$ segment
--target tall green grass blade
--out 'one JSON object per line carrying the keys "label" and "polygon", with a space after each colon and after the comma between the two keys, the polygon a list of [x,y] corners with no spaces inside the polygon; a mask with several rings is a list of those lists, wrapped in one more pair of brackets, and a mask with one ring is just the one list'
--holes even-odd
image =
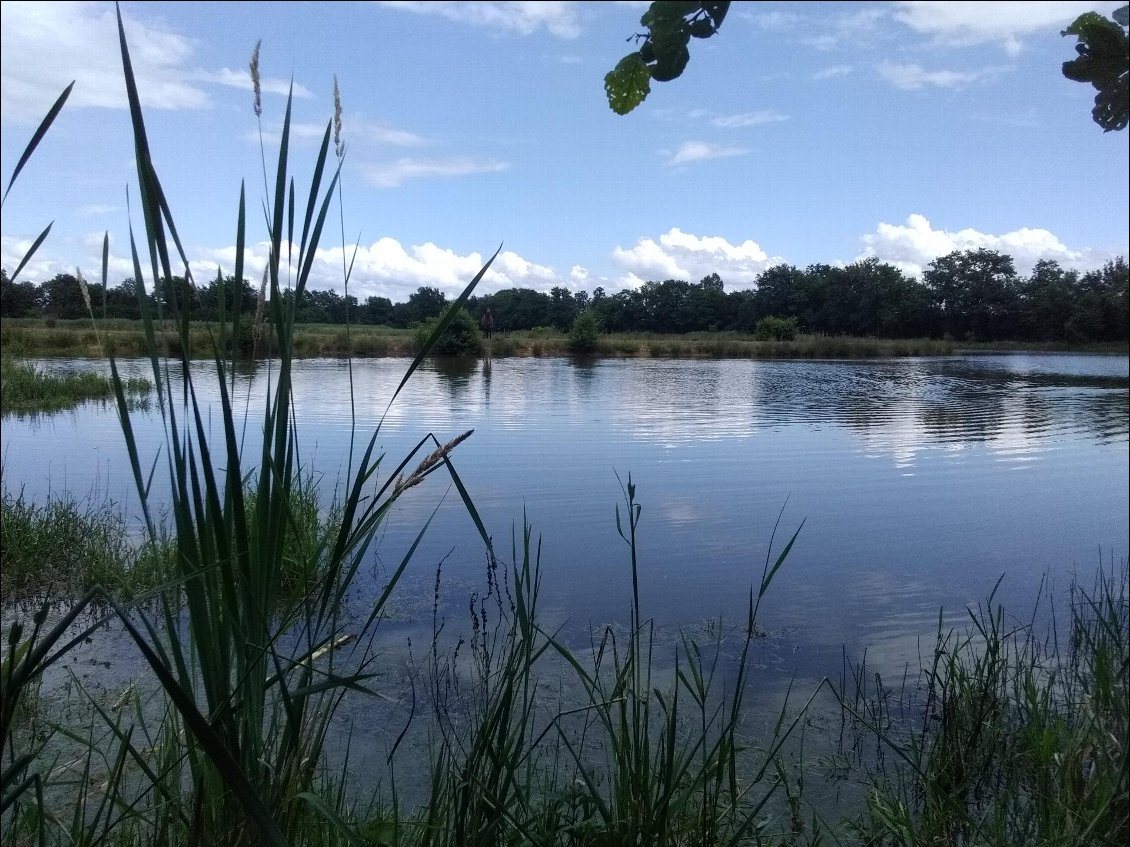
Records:
{"label": "tall green grass blade", "polygon": [[53,225],[53,221],[42,231],[25,253],[10,278],[13,283],[18,279],[19,275],[48,236]]}
{"label": "tall green grass blade", "polygon": [[273,815],[245,776],[242,768],[221,738],[215,732],[207,719],[200,712],[191,694],[185,690],[168,668],[167,663],[152,647],[123,609],[111,597],[110,602],[123,626],[156,676],[195,738],[216,765],[221,778],[237,798],[259,830],[272,844],[285,847],[287,841],[273,819]]}
{"label": "tall green grass blade", "polygon": [[391,397],[385,412],[381,419],[381,424],[398,395],[422,362],[429,355],[431,350],[453,320],[456,310],[463,307],[473,291],[503,248],[500,246],[465,288],[437,324],[426,340],[422,348],[416,355]]}
{"label": "tall green grass blade", "polygon": [[62,109],[70,95],[76,81],[72,81],[61,93],[40,123],[22,154],[13,172],[0,204],[5,201],[20,172],[26,164]]}

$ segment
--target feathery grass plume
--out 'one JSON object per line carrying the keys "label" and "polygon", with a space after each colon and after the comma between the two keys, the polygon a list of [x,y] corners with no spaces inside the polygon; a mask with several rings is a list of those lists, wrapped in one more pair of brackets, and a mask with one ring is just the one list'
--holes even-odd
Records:
{"label": "feathery grass plume", "polygon": [[334,138],[335,152],[339,161],[343,160],[345,151],[345,145],[341,137],[342,125],[342,107],[339,86],[337,78],[335,73],[333,86],[334,116],[333,120],[334,126]]}
{"label": "feathery grass plume", "polygon": [[260,287],[258,292],[252,330],[253,347],[252,354],[253,360],[258,357],[258,349],[265,323],[266,294],[269,272],[269,267],[265,267]]}
{"label": "feathery grass plume", "polygon": [[76,268],[76,275],[84,303],[88,312],[93,316],[92,303],[88,285],[80,269]]}
{"label": "feathery grass plume", "polygon": [[474,430],[469,430],[439,447],[421,461],[414,471],[406,478],[402,476],[397,479],[392,497],[394,499],[407,489],[418,484],[436,467],[446,458],[455,447],[470,436]]}
{"label": "feathery grass plume", "polygon": [[[75,275],[78,281],[83,300],[91,320],[100,351],[105,355],[105,346],[103,345],[101,333],[99,331],[96,317],[93,311],[91,298],[88,285],[80,269],[76,267]],[[105,285],[103,285],[103,291],[105,291]]]}
{"label": "feathery grass plume", "polygon": [[254,93],[254,110],[257,117],[261,117],[262,111],[261,81],[259,63],[259,56],[261,44],[261,39],[255,46],[250,63],[250,73],[253,85]]}

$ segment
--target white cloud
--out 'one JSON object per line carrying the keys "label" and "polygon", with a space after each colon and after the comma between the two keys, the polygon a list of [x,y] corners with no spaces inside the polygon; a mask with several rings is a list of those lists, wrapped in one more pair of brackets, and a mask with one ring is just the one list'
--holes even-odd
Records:
{"label": "white cloud", "polygon": [[780,114],[771,110],[760,110],[756,111],[717,117],[710,121],[711,125],[722,128],[742,128],[782,122],[788,120],[788,116]]}
{"label": "white cloud", "polygon": [[390,163],[377,165],[368,165],[363,168],[364,177],[371,184],[380,188],[393,188],[413,179],[452,178],[487,173],[494,173],[506,170],[510,166],[505,162],[465,157],[445,158],[422,159],[416,158],[402,158]]}
{"label": "white cloud", "polygon": [[426,3],[389,1],[379,5],[419,14],[439,15],[450,20],[467,23],[502,32],[511,32],[523,35],[530,35],[543,28],[556,37],[570,39],[577,37],[581,31],[574,3],[549,0],[542,2],[451,2],[447,0],[435,0]]}
{"label": "white cloud", "polygon": [[[5,120],[26,123],[38,122],[69,82],[76,82],[66,109],[86,107],[124,109],[128,106],[118,44],[117,20],[112,4],[66,1],[49,3],[3,2],[3,26],[0,30],[0,98]],[[224,68],[214,71],[192,66],[195,41],[162,26],[143,23],[122,13],[131,59],[143,106],[149,109],[203,109],[211,106],[207,85],[219,85],[252,91],[249,71]],[[290,80],[264,77],[261,90],[269,94],[287,94],[291,88]],[[293,89],[295,97],[310,98],[311,92],[297,83]]]}
{"label": "white cloud", "polygon": [[425,138],[415,133],[405,130],[394,128],[382,123],[346,114],[343,123],[343,136],[348,144],[354,141],[362,141],[391,146],[408,148],[425,146],[428,142]]}
{"label": "white cloud", "polygon": [[[394,238],[384,237],[370,244],[362,244],[357,248],[350,280],[350,294],[362,301],[371,296],[386,296],[394,302],[404,302],[420,286],[438,287],[450,298],[457,296],[481,269],[488,257],[476,252],[464,255],[431,242],[407,248]],[[478,287],[479,293],[517,287],[548,291],[560,278],[552,268],[531,262],[512,251],[503,251],[498,256]],[[342,247],[318,249],[311,270],[310,289],[342,291]],[[219,265],[228,274],[234,266],[235,248],[231,246],[209,251],[191,264],[199,279],[211,279]],[[246,276],[258,281],[266,262],[269,245],[262,243],[245,249]],[[354,248],[351,244],[344,251],[347,259],[354,259]]]}
{"label": "white cloud", "polygon": [[998,2],[957,3],[946,0],[942,2],[899,2],[894,18],[920,34],[931,36],[936,43],[951,46],[966,46],[998,42],[1010,57],[1017,55],[1023,48],[1021,37],[1039,33],[1053,33],[1061,30],[1083,12],[1113,10],[1119,3],[1095,3],[1084,0],[1031,3]]}
{"label": "white cloud", "polygon": [[656,280],[677,279],[695,282],[712,273],[717,273],[732,288],[752,285],[758,275],[765,269],[781,262],[780,257],[770,257],[755,241],[748,240],[736,245],[719,236],[697,236],[673,227],[657,239],[641,238],[634,247],[627,249],[617,246],[611,255],[614,261],[630,273],[622,282],[627,287],[634,287],[646,279]]}
{"label": "white cloud", "polygon": [[877,71],[881,79],[902,90],[918,90],[928,87],[959,89],[966,87],[988,77],[999,74],[1002,69],[990,67],[972,71],[941,70],[929,71],[914,63],[901,64],[884,61],[877,66]]}
{"label": "white cloud", "polygon": [[799,14],[777,11],[758,14],[747,14],[743,16],[757,28],[769,32],[779,32],[791,30],[797,28],[805,19]]}
{"label": "white cloud", "polygon": [[849,65],[837,65],[825,68],[813,74],[813,80],[824,80],[842,77],[848,75],[853,72],[853,67]]}
{"label": "white cloud", "polygon": [[667,165],[672,167],[698,161],[737,156],[746,154],[750,151],[744,147],[720,145],[699,141],[687,141],[680,145],[679,149],[668,157]]}
{"label": "white cloud", "polygon": [[[66,85],[77,79],[67,107],[127,108],[120,54],[112,45],[119,43],[113,5],[72,2],[6,3],[2,6],[3,26],[0,30],[0,92],[0,100],[6,121],[38,122]],[[143,105],[150,108],[179,109],[208,107],[207,93],[191,81],[186,65],[193,51],[190,40],[178,34],[126,19],[125,28]]]}
{"label": "white cloud", "polygon": [[[343,121],[343,138],[347,149],[353,150],[356,144],[363,149],[371,149],[376,146],[411,148],[426,146],[429,142],[423,137],[411,132],[398,129],[360,117],[346,115]],[[321,143],[329,121],[328,115],[327,120],[321,123],[305,122],[292,122],[290,126],[291,142]],[[265,143],[277,148],[281,139],[282,121],[277,121],[263,128],[262,139]],[[260,139],[260,130],[256,128],[243,133],[246,141],[254,146],[258,146]]]}
{"label": "white cloud", "polygon": [[[225,67],[215,72],[198,71],[192,76],[196,80],[218,84],[240,89],[250,92],[254,90],[249,69],[234,70]],[[301,85],[282,78],[261,77],[260,86],[263,93],[275,94],[285,96],[293,92],[293,97],[306,99],[313,97],[313,93]]]}
{"label": "white cloud", "polygon": [[78,215],[84,217],[91,217],[107,215],[124,211],[124,207],[120,206],[104,204],[93,204],[80,207],[77,211]]}
{"label": "white cloud", "polygon": [[899,267],[907,273],[919,276],[933,259],[955,252],[983,248],[1003,252],[1013,257],[1018,273],[1028,274],[1039,260],[1053,260],[1065,267],[1091,271],[1116,257],[1112,254],[1087,248],[1071,249],[1047,229],[1025,227],[998,235],[985,233],[969,228],[953,232],[934,228],[926,217],[919,214],[911,214],[904,225],[879,224],[875,232],[862,236],[863,252],[859,258],[874,257]]}
{"label": "white cloud", "polygon": [[[803,30],[806,34],[800,38],[801,43],[819,50],[830,50],[844,45],[855,46],[872,41],[885,35],[883,25],[890,19],[888,10],[877,7],[862,7],[848,13],[829,19],[823,16],[809,20]],[[820,30],[820,35],[808,35],[813,29]]]}

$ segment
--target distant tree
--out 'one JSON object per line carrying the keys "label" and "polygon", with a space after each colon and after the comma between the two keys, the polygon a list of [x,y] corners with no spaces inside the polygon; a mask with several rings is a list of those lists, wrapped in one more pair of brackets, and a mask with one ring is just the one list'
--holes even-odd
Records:
{"label": "distant tree", "polygon": [[[472,356],[481,354],[483,350],[483,341],[478,322],[464,307],[459,307],[443,334],[436,342],[431,351],[431,355],[442,357]],[[441,314],[427,319],[417,327],[414,336],[418,349],[422,347],[449,307],[446,307]]]}
{"label": "distant tree", "polygon": [[711,273],[702,279],[694,289],[696,304],[696,329],[714,331],[734,328],[734,316],[731,311],[729,299],[724,290],[724,282],[717,273]]}
{"label": "distant tree", "polygon": [[1100,270],[1086,273],[1080,279],[1076,289],[1076,295],[1066,327],[1067,338],[1072,341],[1126,341],[1128,337],[1127,289],[1130,271],[1124,259],[1120,258],[1107,264]]}
{"label": "distant tree", "polygon": [[447,304],[446,296],[438,288],[421,286],[409,297],[408,302],[394,305],[393,316],[394,325],[404,327],[439,315]]}
{"label": "distant tree", "polygon": [[[127,278],[116,286],[108,290],[106,300],[106,317],[122,319],[141,319],[141,307],[138,297],[137,285],[132,278]],[[152,304],[151,298],[146,295],[146,299]]]}
{"label": "distant tree", "polygon": [[39,288],[33,282],[19,282],[13,283],[9,277],[6,270],[0,269],[0,316],[7,318],[33,317],[39,314],[38,300],[39,296]]}
{"label": "distant tree", "polygon": [[759,317],[757,294],[757,290],[741,290],[728,293],[726,306],[731,318],[726,324],[727,328],[742,332],[753,332]]}
{"label": "distant tree", "polygon": [[390,325],[393,318],[393,304],[389,298],[384,297],[370,296],[360,310],[359,323],[378,325]]}
{"label": "distant tree", "polygon": [[1030,276],[1020,283],[1018,310],[1015,323],[1018,337],[1029,340],[1047,340],[1062,341],[1068,339],[1067,325],[1077,293],[1078,273],[1064,270],[1056,261],[1042,260],[1036,264]]}
{"label": "distant tree", "polygon": [[822,273],[828,284],[823,289],[824,301],[812,328],[828,333],[862,336],[898,337],[907,334],[926,334],[929,330],[929,302],[928,293],[921,283],[908,277],[896,267],[871,257],[840,268],[823,266]]}
{"label": "distant tree", "polygon": [[924,273],[924,282],[933,293],[941,314],[945,332],[956,339],[991,340],[1008,337],[1010,328],[1008,319],[1016,313],[1018,282],[1012,258],[996,251],[981,248],[976,250],[955,252],[935,259]]}
{"label": "distant tree", "polygon": [[595,313],[591,309],[579,313],[575,318],[569,331],[568,340],[568,345],[571,352],[581,354],[590,353],[596,350],[598,340],[601,330],[599,321]]}
{"label": "distant tree", "polygon": [[554,286],[549,293],[550,299],[546,324],[562,331],[568,331],[581,307],[568,289],[560,286]]}
{"label": "distant tree", "polygon": [[241,314],[254,313],[257,303],[257,293],[247,279],[237,281],[233,275],[222,276],[218,274],[205,286],[200,287],[197,294],[198,304],[197,317],[204,320],[218,320],[220,301],[224,303],[224,313],[229,321],[234,312],[238,298]]}
{"label": "distant tree", "polygon": [[59,274],[41,285],[41,309],[45,316],[61,319],[79,319],[89,316],[82,294],[78,279],[70,274]]}
{"label": "distant tree", "polygon": [[550,295],[530,289],[510,288],[477,299],[469,304],[474,314],[481,314],[484,309],[490,308],[495,321],[495,331],[529,330],[536,326],[545,326],[550,324],[552,319],[551,312],[552,301]]}
{"label": "distant tree", "polygon": [[1126,31],[1130,23],[1130,6],[1123,6],[1114,12],[1111,21],[1094,12],[1085,13],[1076,19],[1061,35],[1077,37],[1076,51],[1079,57],[1063,64],[1062,74],[1070,80],[1091,84],[1097,91],[1092,112],[1093,120],[1106,132],[1125,129],[1130,121],[1130,44]]}
{"label": "distant tree", "polygon": [[702,289],[707,291],[724,292],[724,284],[722,278],[716,273],[711,273],[702,279],[699,284]]}
{"label": "distant tree", "polygon": [[768,268],[759,275],[756,285],[756,309],[759,316],[782,316],[799,315],[807,306],[807,282],[804,272],[795,267],[782,264]]}
{"label": "distant tree", "polygon": [[610,332],[625,332],[640,331],[643,327],[647,312],[641,291],[637,289],[625,289],[595,301],[592,307],[604,328]]}

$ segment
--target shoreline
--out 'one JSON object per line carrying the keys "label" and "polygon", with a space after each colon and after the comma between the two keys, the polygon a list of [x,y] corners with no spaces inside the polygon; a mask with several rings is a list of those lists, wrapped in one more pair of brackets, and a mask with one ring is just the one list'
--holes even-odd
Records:
{"label": "shoreline", "polygon": [[[975,342],[925,338],[895,339],[801,334],[791,340],[757,340],[753,335],[734,332],[699,332],[683,334],[619,333],[599,335],[592,353],[575,354],[570,351],[568,333],[544,328],[498,333],[484,342],[483,358],[577,356],[582,358],[771,359],[840,359],[1032,353],[1130,356],[1127,344],[1071,344],[1064,342]],[[102,358],[112,354],[118,357],[145,356],[145,337],[139,321],[103,320],[94,325],[88,320],[58,321],[53,327],[38,319],[4,319],[0,327],[0,349],[4,354],[22,358]],[[309,324],[296,326],[294,358],[411,358],[419,352],[413,330],[364,325],[344,325]],[[196,323],[190,328],[189,351],[191,358],[210,358],[218,331],[212,324]],[[158,346],[165,355],[180,356],[182,343],[177,329],[171,325],[157,331]],[[242,355],[250,357],[252,344],[244,338]],[[273,348],[257,351],[258,358],[270,358]]]}

